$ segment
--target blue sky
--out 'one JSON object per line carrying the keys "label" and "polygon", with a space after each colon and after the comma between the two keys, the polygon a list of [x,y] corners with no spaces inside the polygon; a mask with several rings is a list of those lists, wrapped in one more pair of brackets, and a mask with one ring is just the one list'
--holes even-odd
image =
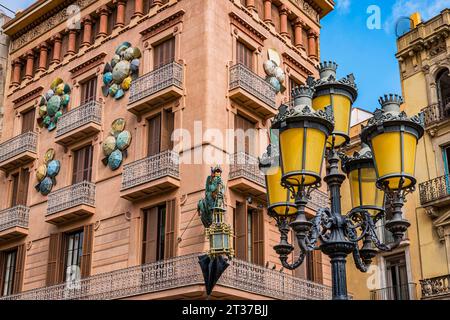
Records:
{"label": "blue sky", "polygon": [[[398,65],[395,58],[396,46],[396,35],[395,30],[396,20],[419,10],[424,20],[431,18],[445,8],[450,6],[450,0],[336,0],[336,9],[322,20],[321,47],[322,60],[334,60],[339,64],[338,75],[343,76],[349,73],[354,73],[359,89],[359,97],[355,104],[355,106],[373,111],[378,105],[377,100],[379,96],[385,93],[401,93]],[[366,11],[370,5],[377,5],[380,10],[380,29],[370,30],[367,26],[367,20],[370,15]],[[14,11],[25,8],[34,2],[34,0],[0,0],[0,4],[5,5]]]}

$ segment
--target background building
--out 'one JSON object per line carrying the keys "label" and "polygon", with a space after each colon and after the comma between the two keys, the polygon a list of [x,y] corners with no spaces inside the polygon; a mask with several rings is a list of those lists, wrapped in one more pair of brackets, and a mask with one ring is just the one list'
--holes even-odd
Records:
{"label": "background building", "polygon": [[[208,247],[201,222],[196,213],[197,202],[204,194],[205,179],[210,173],[210,164],[185,164],[197,152],[214,152],[226,158],[245,159],[244,164],[223,165],[228,213],[227,217],[235,232],[234,244],[236,256],[213,293],[213,298],[327,299],[331,297],[329,262],[319,253],[310,255],[302,269],[293,272],[282,270],[272,246],[279,241],[278,230],[266,214],[264,181],[257,167],[256,157],[264,151],[263,139],[279,104],[290,99],[288,93],[293,86],[305,82],[306,76],[318,74],[320,19],[333,9],[333,0],[249,0],[245,1],[163,0],[66,1],[38,1],[5,25],[4,32],[12,38],[9,55],[11,65],[7,78],[4,130],[0,143],[0,273],[1,295],[16,298],[70,299],[119,298],[147,299],[164,298],[204,298],[203,280],[197,260],[198,253],[206,251]],[[132,81],[130,90],[119,100],[102,95],[105,63],[117,58],[114,51],[125,41],[141,50],[139,78]],[[113,171],[101,162],[104,157],[102,145],[110,134],[112,121],[123,117],[133,138],[121,166]],[[53,113],[49,102],[45,111],[41,106],[43,99],[57,76],[71,87],[70,103],[52,132],[37,124],[42,115]],[[209,129],[257,129],[255,138],[236,139],[228,149],[209,137],[202,140],[185,139],[183,146],[173,144],[170,138],[175,129],[185,129],[192,133]],[[46,153],[52,147],[62,167],[51,192],[46,197],[35,189]],[[287,89],[283,94],[277,94],[264,78],[263,62],[267,60],[269,47],[279,52]],[[307,210],[312,216],[318,206],[326,205],[326,195],[318,190]],[[68,284],[66,280],[80,277],[82,283]],[[67,93],[64,85],[57,90]]]}
{"label": "background building", "polygon": [[3,111],[4,93],[5,87],[6,77],[8,66],[8,53],[9,39],[7,35],[3,31],[2,26],[11,19],[0,11],[0,136],[1,138],[3,123]]}
{"label": "background building", "polygon": [[[418,13],[411,16],[411,30],[397,39],[398,48],[397,57],[401,74],[402,91],[405,102],[403,108],[410,116],[423,110],[425,114],[426,133],[419,143],[417,151],[416,174],[418,182],[417,190],[409,197],[404,211],[406,217],[412,224],[402,245],[391,253],[380,254],[374,263],[375,267],[368,274],[357,276],[358,271],[352,267],[349,286],[356,298],[381,300],[434,299],[450,299],[450,249],[449,164],[450,126],[448,108],[450,93],[450,40],[449,36],[450,10],[446,9],[430,20],[422,22]],[[360,125],[356,125],[353,129],[354,135],[360,130]],[[385,232],[382,238],[389,242],[389,234]]]}

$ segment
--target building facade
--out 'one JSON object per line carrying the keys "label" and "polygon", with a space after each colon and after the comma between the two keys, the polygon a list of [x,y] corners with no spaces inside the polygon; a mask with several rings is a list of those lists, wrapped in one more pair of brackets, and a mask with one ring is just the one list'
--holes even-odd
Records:
{"label": "building facade", "polygon": [[[402,107],[410,116],[423,110],[425,117],[426,133],[417,146],[416,172],[417,182],[416,190],[409,195],[404,211],[405,216],[411,223],[404,242],[391,253],[378,254],[373,267],[367,274],[357,276],[357,269],[351,268],[351,277],[356,281],[349,281],[356,298],[382,300],[434,299],[450,299],[450,225],[448,148],[450,144],[450,124],[448,114],[448,104],[450,96],[450,40],[449,36],[450,10],[446,9],[426,22],[422,22],[418,13],[411,16],[411,30],[398,38],[397,43],[398,51],[396,55],[399,65],[404,103]],[[380,231],[381,238],[389,242],[389,233]],[[359,124],[352,129],[355,134],[361,129]]]}
{"label": "building facade", "polygon": [[9,39],[7,35],[3,33],[2,26],[11,19],[8,16],[0,12],[0,138],[2,133],[3,121],[3,106],[5,87],[6,77],[8,66],[8,55]]}
{"label": "building facade", "polygon": [[[0,143],[0,245],[1,295],[8,299],[109,299],[113,298],[136,299],[205,298],[203,279],[196,257],[209,249],[203,226],[197,214],[197,203],[204,195],[206,177],[211,174],[209,158],[224,159],[222,176],[226,183],[227,221],[233,226],[235,257],[212,294],[212,298],[329,299],[331,279],[328,258],[317,253],[309,256],[303,267],[295,272],[283,270],[272,247],[279,241],[278,229],[266,214],[264,181],[258,169],[256,158],[265,150],[267,130],[280,102],[290,100],[288,92],[311,75],[318,76],[320,19],[333,9],[332,0],[170,0],[58,1],[44,2],[38,1],[5,25],[5,32],[11,39],[4,114],[4,128]],[[280,93],[266,81],[263,65],[270,53],[277,52],[285,75],[286,92]],[[115,149],[123,163],[112,170],[104,152],[111,151],[109,141],[124,129],[131,133],[129,148]],[[254,135],[243,139],[234,138],[225,146],[207,132],[210,128],[220,132],[253,129]],[[318,207],[326,205],[326,193],[318,190],[307,210],[312,216]],[[125,79],[119,87],[110,85],[109,73],[114,63],[113,78],[136,73],[129,89]],[[124,67],[122,61],[129,53],[137,60]],[[49,162],[53,156],[60,164],[59,174]],[[191,135],[175,139],[181,128]]]}

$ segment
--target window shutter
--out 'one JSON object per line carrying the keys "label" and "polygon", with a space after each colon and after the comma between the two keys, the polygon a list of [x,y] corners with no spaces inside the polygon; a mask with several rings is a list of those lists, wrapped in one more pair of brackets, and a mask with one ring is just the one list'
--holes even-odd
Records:
{"label": "window shutter", "polygon": [[236,55],[237,59],[237,63],[240,63],[244,65],[250,69],[252,69],[253,65],[253,52],[254,51],[249,48],[243,43],[238,41],[237,44],[237,53]]}
{"label": "window shutter", "polygon": [[81,264],[81,278],[89,277],[91,269],[91,265],[93,246],[93,224],[89,224],[89,225],[84,226],[83,234],[83,238]]}
{"label": "window shutter", "polygon": [[176,219],[176,201],[177,200],[173,199],[166,202],[166,212],[165,235],[165,247],[164,258],[167,259],[174,257],[176,252],[176,241],[175,237]]}
{"label": "window shutter", "polygon": [[247,206],[243,203],[236,203],[236,228],[235,232],[236,240],[236,258],[243,260],[247,260],[247,235],[246,237],[247,231]]}
{"label": "window shutter", "polygon": [[144,222],[143,245],[143,257],[142,262],[143,264],[148,263],[155,262],[157,253],[157,239],[158,217],[158,206],[153,208],[149,209],[144,212]]}
{"label": "window shutter", "polygon": [[25,133],[30,131],[34,131],[35,110],[34,108],[22,114],[22,133]]}
{"label": "window shutter", "polygon": [[0,251],[0,296],[4,295],[3,294],[4,276],[5,266],[6,260],[6,256],[5,252]]}
{"label": "window shutter", "polygon": [[90,145],[84,148],[84,161],[83,176],[83,180],[86,181],[91,181],[93,153],[93,149],[92,145]]}
{"label": "window shutter", "polygon": [[30,174],[28,169],[24,169],[22,168],[20,172],[19,178],[18,197],[18,204],[20,204],[26,206],[27,204],[27,199],[29,182],[29,178]]}
{"label": "window shutter", "polygon": [[26,249],[25,248],[25,244],[23,244],[17,247],[16,264],[14,279],[13,288],[13,295],[22,291],[23,280],[24,266]]}
{"label": "window shutter", "polygon": [[73,184],[77,184],[75,183],[81,182],[82,179],[80,171],[82,167],[82,165],[84,158],[84,154],[81,149],[74,152],[73,168],[72,183]]}
{"label": "window shutter", "polygon": [[90,101],[96,100],[96,99],[96,98],[97,76],[87,81],[82,84],[81,93],[81,103],[84,104]]}
{"label": "window shutter", "polygon": [[322,284],[323,282],[322,263],[322,256],[320,251],[318,250],[314,250],[311,255],[312,259],[313,275],[314,275],[312,280],[315,282]]}
{"label": "window shutter", "polygon": [[252,233],[253,247],[252,256],[253,254],[252,260],[254,264],[264,265],[264,218],[262,210],[252,210],[252,220],[253,224]]}
{"label": "window shutter", "polygon": [[130,23],[131,19],[134,14],[135,6],[135,0],[128,0],[126,4],[125,17],[125,25],[127,25]]}
{"label": "window shutter", "polygon": [[[306,256],[303,262],[298,268],[294,270],[294,276],[303,279],[307,279],[307,258]],[[298,258],[300,253],[300,249],[294,232],[291,232],[292,240],[292,244],[294,247],[294,249],[292,257],[292,261],[296,261]]]}
{"label": "window shutter", "polygon": [[11,207],[13,207],[19,204],[18,190],[19,188],[19,173],[15,173],[17,174],[12,175],[12,186],[11,203]]}
{"label": "window shutter", "polygon": [[170,150],[174,149],[173,148],[173,142],[171,138],[174,128],[174,115],[171,110],[164,110],[163,113],[164,119],[163,123],[164,123],[162,130],[161,143],[161,151]]}
{"label": "window shutter", "polygon": [[166,64],[173,62],[175,58],[175,38],[173,37],[159,44],[154,47],[154,69],[161,67]]}
{"label": "window shutter", "polygon": [[66,243],[65,242],[65,238],[66,238],[64,233],[50,234],[49,250],[47,270],[46,281],[46,286],[49,286],[61,283],[64,279],[65,267],[65,262],[64,257]]}
{"label": "window shutter", "polygon": [[160,153],[160,149],[161,139],[160,135],[161,129],[161,117],[162,116],[158,115],[153,118],[149,120],[148,135],[148,156],[156,155],[156,154]]}

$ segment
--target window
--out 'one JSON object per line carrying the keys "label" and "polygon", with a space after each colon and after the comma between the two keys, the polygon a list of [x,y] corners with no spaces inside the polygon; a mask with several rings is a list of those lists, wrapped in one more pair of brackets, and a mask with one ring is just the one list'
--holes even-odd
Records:
{"label": "window", "polygon": [[33,67],[32,76],[34,76],[36,74],[39,67],[40,61],[40,52],[38,51],[34,51]]}
{"label": "window", "polygon": [[22,133],[25,133],[30,131],[34,131],[35,112],[35,108],[33,108],[21,114],[22,118]]}
{"label": "window", "polygon": [[306,52],[307,52],[308,54],[309,50],[308,33],[306,29],[303,28],[302,31],[303,46]]}
{"label": "window", "polygon": [[71,280],[78,280],[81,275],[79,271],[81,267],[81,262],[83,246],[83,230],[71,233],[67,235],[67,241],[66,245],[67,251],[66,250],[65,269],[65,274],[64,281]]}
{"label": "window", "polygon": [[147,152],[148,156],[155,155],[163,151],[174,149],[173,148],[172,134],[174,130],[174,114],[169,110],[163,110],[162,112],[148,120],[148,147]]}
{"label": "window", "polygon": [[17,250],[12,250],[14,251],[7,252],[5,261],[6,259],[4,274],[3,287],[2,294],[3,296],[12,294],[13,290],[14,277],[16,270],[16,262]]}
{"label": "window", "polygon": [[0,251],[0,296],[4,296],[19,293],[22,288],[24,266],[25,252],[25,245],[23,244],[17,247],[9,249],[4,251]]}
{"label": "window", "polygon": [[301,85],[301,83],[297,81],[293,78],[289,77],[288,87],[288,91],[289,99],[293,99],[292,94],[292,90],[296,87],[297,87]]}
{"label": "window", "polygon": [[240,153],[238,152],[243,152],[250,155],[256,155],[256,142],[257,140],[255,127],[255,123],[242,116],[238,114],[235,117],[235,141],[234,139],[235,152]]}
{"label": "window", "polygon": [[175,60],[175,38],[173,37],[160,43],[155,46],[154,47],[154,62],[153,60],[154,69],[156,69],[162,66],[172,62]]}
{"label": "window", "polygon": [[72,185],[83,181],[91,181],[92,162],[93,152],[93,148],[91,144],[87,146],[82,148],[74,152],[73,174],[72,177]]}
{"label": "window", "polygon": [[94,77],[86,81],[81,84],[81,103],[82,105],[90,101],[96,100],[97,79],[97,77]]}
{"label": "window", "polygon": [[64,33],[66,34],[62,35],[61,52],[61,57],[59,58],[63,59],[67,53],[68,52],[68,48],[69,40],[68,33]]}
{"label": "window", "polygon": [[156,206],[144,211],[142,249],[142,263],[144,264],[170,258],[175,256],[175,200],[167,201],[165,205]]}
{"label": "window", "polygon": [[[321,251],[315,250],[307,253],[304,261],[301,266],[294,271],[294,275],[299,278],[322,284],[323,282],[322,257]],[[292,259],[298,259],[300,251],[297,239],[294,232],[292,232],[292,244],[294,248]]]}
{"label": "window", "polygon": [[81,279],[90,275],[93,238],[93,224],[85,225],[83,229],[69,232],[63,232],[51,234],[49,241],[48,259],[46,281],[46,285],[49,286],[61,283],[65,281],[72,281]]}
{"label": "window", "polygon": [[408,278],[407,273],[406,262],[404,254],[390,257],[386,257],[386,269],[387,293],[388,296],[386,300],[409,300],[409,293]]}
{"label": "window", "polygon": [[125,25],[127,25],[129,24],[134,13],[135,7],[135,0],[129,0],[126,2],[125,17]]}
{"label": "window", "polygon": [[12,188],[11,203],[11,207],[19,205],[27,205],[27,198],[29,182],[29,170],[22,168],[20,171],[12,175]]}
{"label": "window", "polygon": [[241,203],[237,202],[236,204],[234,229],[235,227],[235,249],[237,258],[248,261],[255,264],[262,265],[264,264],[264,218],[263,211],[247,207],[246,203]]}
{"label": "window", "polygon": [[[445,146],[447,147],[443,147],[442,150],[444,165],[444,170],[446,175],[450,175],[450,146]],[[450,184],[448,184],[446,185],[450,185]]]}
{"label": "window", "polygon": [[252,69],[253,67],[253,50],[251,49],[245,44],[239,41],[237,41],[237,45],[236,50],[237,50],[236,55],[236,62],[245,65],[247,68]]}

